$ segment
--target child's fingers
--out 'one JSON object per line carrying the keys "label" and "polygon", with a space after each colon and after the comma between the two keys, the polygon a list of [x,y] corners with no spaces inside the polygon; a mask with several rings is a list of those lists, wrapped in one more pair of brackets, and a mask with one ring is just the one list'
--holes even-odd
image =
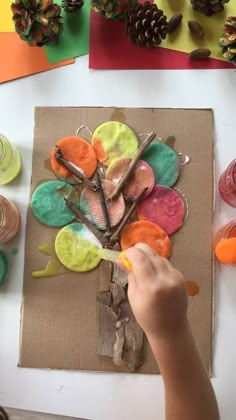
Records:
{"label": "child's fingers", "polygon": [[172,267],[168,260],[166,258],[162,257],[152,248],[148,245],[144,243],[139,243],[134,246],[136,249],[136,247],[143,251],[149,257],[157,272],[163,271],[164,270],[169,269]]}
{"label": "child's fingers", "polygon": [[156,256],[157,254],[154,250],[154,249],[150,247],[150,246],[145,243],[140,243],[142,242],[138,243],[134,246],[134,247],[139,249],[144,252],[144,253],[149,255]]}
{"label": "child's fingers", "polygon": [[134,247],[126,250],[125,249],[125,254],[127,258],[130,262],[132,266],[132,273],[134,274],[137,284],[144,281],[146,282],[153,279],[156,274],[156,271],[151,261],[149,256],[146,254],[140,249],[136,247]]}

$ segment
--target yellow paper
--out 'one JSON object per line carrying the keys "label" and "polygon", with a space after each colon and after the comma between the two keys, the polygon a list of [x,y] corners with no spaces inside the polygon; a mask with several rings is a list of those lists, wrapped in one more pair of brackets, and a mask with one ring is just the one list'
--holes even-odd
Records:
{"label": "yellow paper", "polygon": [[[193,11],[190,0],[155,0],[154,2],[157,4],[158,8],[162,9],[169,20],[175,13],[183,13],[183,18],[181,24],[178,29],[171,34],[167,34],[167,39],[161,43],[161,47],[188,53],[197,48],[209,48],[211,51],[211,57],[225,61],[222,55],[221,49],[218,45],[219,39],[222,35],[223,31],[223,27],[226,21],[227,16],[232,15],[236,16],[236,1],[232,0],[229,4],[226,4],[223,12],[217,13],[209,17],[208,17],[201,13]],[[188,20],[193,20],[199,22],[203,27],[205,34],[203,39],[199,40],[192,35],[188,27]]]}
{"label": "yellow paper", "polygon": [[0,0],[0,32],[13,32],[15,31],[14,24],[12,20],[12,16],[11,5],[13,1],[14,0]]}

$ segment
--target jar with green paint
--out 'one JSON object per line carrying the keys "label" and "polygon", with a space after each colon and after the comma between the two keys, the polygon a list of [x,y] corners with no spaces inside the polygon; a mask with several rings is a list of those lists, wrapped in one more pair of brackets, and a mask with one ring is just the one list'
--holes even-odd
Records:
{"label": "jar with green paint", "polygon": [[12,181],[19,173],[21,169],[21,157],[19,152],[16,148],[16,147],[12,145],[4,135],[0,134],[0,185],[6,184]]}

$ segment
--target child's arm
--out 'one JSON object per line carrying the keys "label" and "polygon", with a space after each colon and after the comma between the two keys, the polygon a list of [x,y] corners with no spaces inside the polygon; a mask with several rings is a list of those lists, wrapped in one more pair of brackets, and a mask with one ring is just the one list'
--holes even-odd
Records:
{"label": "child's arm", "polygon": [[132,265],[132,270],[129,274],[128,296],[134,315],[146,334],[151,346],[164,380],[166,401],[166,420],[218,420],[219,416],[217,404],[213,389],[196,347],[187,318],[187,301],[186,284],[182,274],[175,269],[167,260],[159,256],[145,244],[139,244],[125,251],[126,256]]}

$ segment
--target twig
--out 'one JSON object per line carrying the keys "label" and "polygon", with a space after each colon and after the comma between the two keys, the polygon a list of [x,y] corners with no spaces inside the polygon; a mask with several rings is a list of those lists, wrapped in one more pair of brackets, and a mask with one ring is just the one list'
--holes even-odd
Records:
{"label": "twig", "polygon": [[105,221],[106,227],[106,231],[105,235],[108,236],[110,236],[111,230],[111,226],[110,221],[107,204],[103,188],[101,178],[99,172],[97,172],[97,187],[99,195],[101,205],[104,219]]}
{"label": "twig", "polygon": [[0,408],[0,420],[9,420],[9,417],[6,411],[1,407]]}
{"label": "twig", "polygon": [[68,161],[64,158],[60,148],[58,145],[55,145],[56,153],[55,151],[55,156],[56,160],[72,173],[76,179],[83,183],[87,186],[94,191],[97,191],[97,187],[95,183],[96,182],[91,181],[83,174],[81,169],[79,169],[76,165],[69,161]]}
{"label": "twig", "polygon": [[65,202],[67,206],[76,216],[81,222],[83,222],[86,226],[94,235],[101,243],[104,246],[108,244],[109,240],[104,234],[97,229],[94,225],[73,203],[64,197]]}
{"label": "twig", "polygon": [[107,200],[112,200],[116,198],[120,193],[122,189],[132,174],[136,166],[142,155],[151,142],[153,141],[156,136],[157,135],[153,132],[148,135],[148,136],[140,146],[139,148],[132,159],[129,165],[126,173],[124,173],[119,182],[115,188],[108,197]]}
{"label": "twig", "polygon": [[122,220],[120,224],[116,230],[112,235],[110,238],[110,241],[113,242],[113,243],[118,241],[121,232],[125,226],[129,219],[132,215],[136,208],[136,206],[139,201],[144,193],[147,189],[148,188],[144,188],[135,198],[130,208]]}

